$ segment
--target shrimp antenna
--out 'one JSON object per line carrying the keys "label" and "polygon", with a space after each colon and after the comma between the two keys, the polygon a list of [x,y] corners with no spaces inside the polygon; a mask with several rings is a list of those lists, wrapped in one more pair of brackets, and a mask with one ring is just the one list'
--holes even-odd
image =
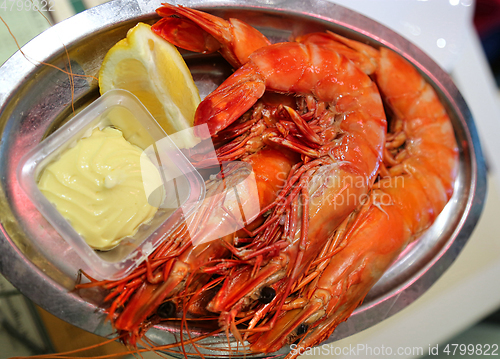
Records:
{"label": "shrimp antenna", "polygon": [[[13,39],[18,49],[21,53],[25,59],[34,65],[41,64],[48,66],[68,75],[69,80],[71,89],[71,95],[72,111],[75,112],[74,103],[74,77],[80,77],[91,78],[97,81],[99,79],[91,75],[84,75],[76,74],[72,72],[71,63],[68,51],[66,45],[62,43],[63,47],[64,47],[68,63],[69,71],[64,70],[52,64],[41,61],[36,60],[29,57],[24,53],[17,39],[10,28],[6,21],[0,16],[0,19],[7,29],[9,33]],[[46,20],[50,26],[53,26],[52,22],[41,12],[39,8],[37,8],[38,13],[40,13]],[[33,0],[29,1],[34,5]]]}

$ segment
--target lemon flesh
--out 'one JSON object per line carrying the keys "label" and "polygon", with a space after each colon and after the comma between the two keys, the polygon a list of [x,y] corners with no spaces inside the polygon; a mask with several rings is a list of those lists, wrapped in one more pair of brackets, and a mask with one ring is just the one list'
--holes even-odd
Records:
{"label": "lemon flesh", "polygon": [[127,37],[116,44],[109,50],[104,59],[99,74],[99,84],[101,95],[111,89],[122,89],[130,91],[141,101],[167,134],[172,135],[180,131],[185,135],[175,141],[179,147],[189,147],[198,142],[193,136],[191,131],[182,131],[192,127],[196,109],[200,102],[200,97],[190,72],[182,57],[175,46],[153,33],[150,26],[144,23],[140,23],[127,32]]}

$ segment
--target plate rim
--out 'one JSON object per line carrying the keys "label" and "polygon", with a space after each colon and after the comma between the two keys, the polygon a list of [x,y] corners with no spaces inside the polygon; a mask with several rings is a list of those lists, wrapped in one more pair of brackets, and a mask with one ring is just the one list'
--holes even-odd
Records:
{"label": "plate rim", "polygon": [[[330,12],[349,20],[349,24],[343,21],[350,30],[355,31],[361,28],[360,22],[373,33],[375,31],[381,43],[403,55],[433,81],[445,95],[451,106],[458,109],[458,115],[468,131],[466,135],[471,145],[468,149],[471,162],[471,194],[467,200],[466,209],[453,233],[454,239],[440,250],[438,255],[421,270],[422,274],[370,307],[361,307],[350,317],[349,321],[341,324],[334,333],[324,344],[346,337],[367,328],[396,313],[418,298],[439,278],[455,259],[467,241],[482,211],[486,194],[486,170],[478,136],[471,114],[463,98],[449,76],[429,57],[425,53],[391,30],[360,14],[336,4],[320,0],[293,0],[275,4],[258,1],[245,2],[228,0],[217,1],[188,0],[176,2],[178,4],[205,9],[230,8],[246,8],[276,12],[286,11],[338,24],[338,20],[324,15]],[[46,275],[34,264],[27,261],[21,250],[12,242],[2,222],[0,240],[0,245],[5,251],[0,260],[0,272],[24,294],[50,312],[63,319],[94,333],[105,336],[111,334],[111,325],[102,322],[104,314],[96,317],[94,305],[83,300],[74,293],[65,293],[61,298],[61,285]],[[65,42],[68,46],[81,39],[88,34],[105,30],[111,24],[149,18],[155,15],[154,10],[159,4],[145,0],[116,0],[85,11],[50,28],[24,46],[22,50],[28,53],[46,41],[65,33]],[[25,80],[38,70],[40,65],[27,64],[22,54],[18,50],[0,69],[0,116],[20,88]],[[87,24],[86,30],[77,34],[73,31],[73,40],[67,38],[72,34],[67,31],[69,26],[78,28],[81,24]],[[87,317],[81,322],[75,322],[74,317],[66,313],[74,311],[80,313],[80,317]],[[380,312],[385,311],[385,318],[374,319],[375,306]],[[44,61],[54,55],[55,49],[46,48]],[[403,300],[400,295],[405,293],[412,294]],[[125,6],[129,11],[119,13]],[[103,15],[110,13],[117,15],[109,17]],[[59,295],[58,301],[53,299]],[[431,272],[430,268],[438,269]]]}

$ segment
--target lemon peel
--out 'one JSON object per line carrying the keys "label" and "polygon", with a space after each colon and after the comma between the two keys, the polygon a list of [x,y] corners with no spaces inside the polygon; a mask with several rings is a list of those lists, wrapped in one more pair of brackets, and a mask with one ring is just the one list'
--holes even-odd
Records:
{"label": "lemon peel", "polygon": [[101,94],[112,89],[125,89],[134,94],[146,107],[167,134],[173,135],[173,139],[179,147],[190,147],[198,142],[191,129],[193,125],[195,111],[200,102],[200,96],[187,65],[176,47],[152,32],[151,27],[145,23],[140,23],[128,31],[126,38],[121,40],[112,47],[105,56],[99,72],[99,85]]}

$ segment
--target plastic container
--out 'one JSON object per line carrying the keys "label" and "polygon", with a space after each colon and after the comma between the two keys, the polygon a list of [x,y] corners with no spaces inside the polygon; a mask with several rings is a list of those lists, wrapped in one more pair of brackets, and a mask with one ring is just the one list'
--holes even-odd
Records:
{"label": "plastic container", "polygon": [[[90,268],[94,277],[105,279],[120,279],[127,275],[152,253],[164,239],[182,223],[185,217],[197,209],[205,194],[204,182],[201,176],[167,135],[137,98],[126,90],[113,90],[107,92],[35,147],[21,159],[17,174],[21,186],[35,206],[62,237],[78,254]],[[118,128],[129,142],[141,148],[160,173],[161,181],[148,188],[145,183],[145,190],[149,203],[159,208],[152,220],[145,224],[141,224],[133,236],[124,238],[115,248],[107,251],[100,251],[92,249],[42,193],[37,186],[38,179],[46,166],[57,159],[66,150],[76,145],[77,141],[90,135],[96,127],[102,129],[108,126]]]}

